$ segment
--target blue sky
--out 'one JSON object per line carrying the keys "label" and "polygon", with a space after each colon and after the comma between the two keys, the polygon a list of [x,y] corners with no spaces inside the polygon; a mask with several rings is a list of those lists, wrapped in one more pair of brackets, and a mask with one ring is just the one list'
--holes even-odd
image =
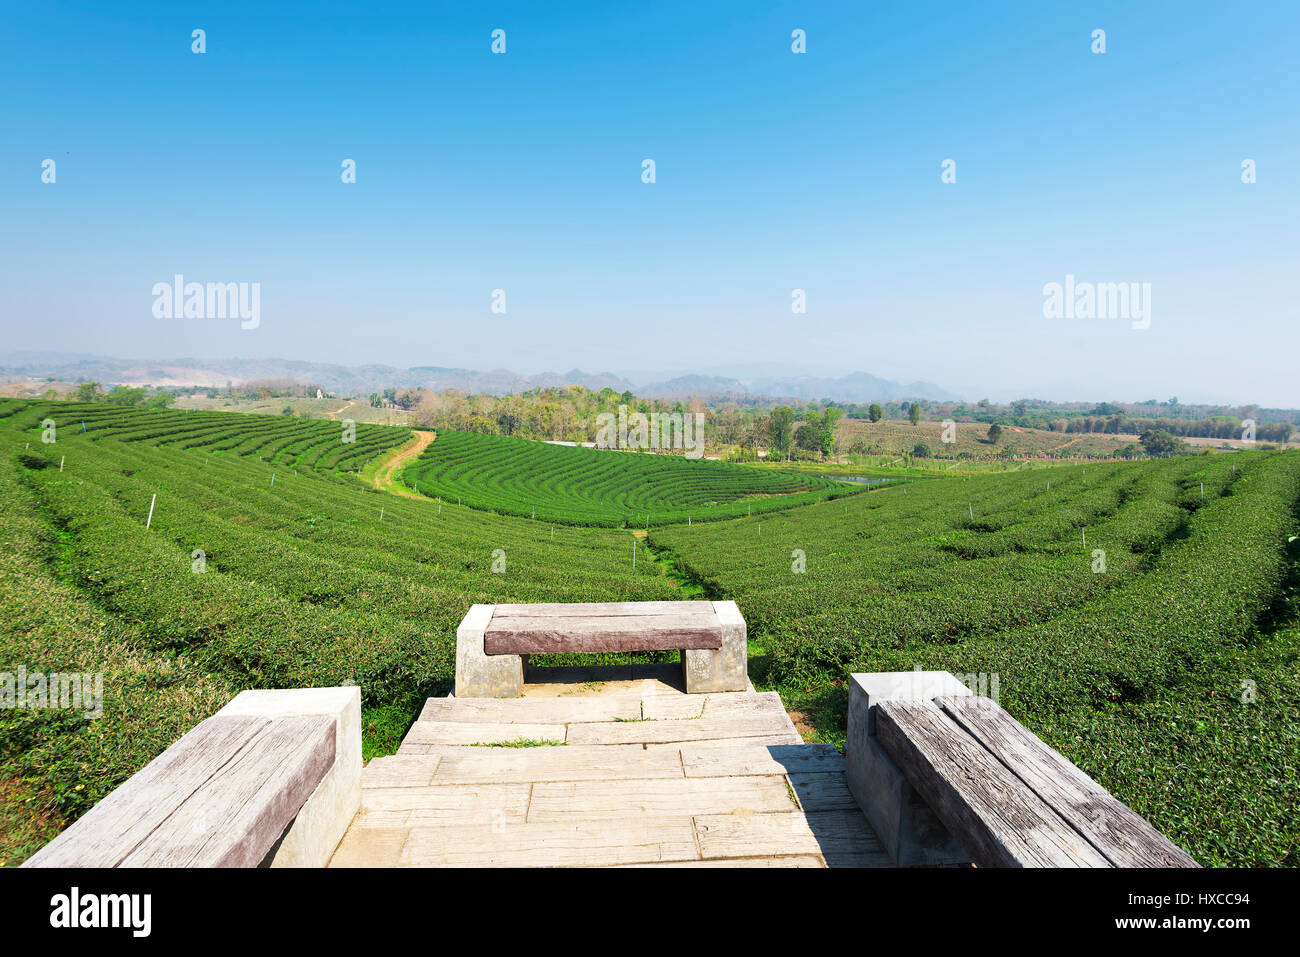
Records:
{"label": "blue sky", "polygon": [[[819,4],[421,4],[8,4],[0,40],[0,271],[5,347],[146,358],[239,356],[545,371],[697,370],[758,363],[933,381],[969,397],[1169,398],[1298,406],[1300,202],[1300,5],[1183,3]],[[192,281],[261,283],[261,325],[250,331],[227,319],[155,319],[151,287],[179,272]],[[1044,319],[1042,286],[1070,274],[1085,282],[1151,282],[1151,328],[1135,331],[1126,320]],[[792,289],[807,290],[808,313],[791,314]],[[792,29],[806,30],[807,54],[790,52]],[[1256,160],[1258,183],[1241,183],[1242,159]],[[490,312],[491,291],[506,290],[507,314]],[[192,29],[206,30],[207,53],[191,53]],[[357,183],[340,182],[342,160],[356,160]],[[955,159],[958,182],[942,184],[940,163]],[[657,183],[641,182],[642,159],[655,159]],[[489,50],[495,28],[506,30],[507,53]],[[57,162],[57,183],[40,182],[45,158]],[[1106,54],[1089,51],[1096,28],[1106,30]]]}

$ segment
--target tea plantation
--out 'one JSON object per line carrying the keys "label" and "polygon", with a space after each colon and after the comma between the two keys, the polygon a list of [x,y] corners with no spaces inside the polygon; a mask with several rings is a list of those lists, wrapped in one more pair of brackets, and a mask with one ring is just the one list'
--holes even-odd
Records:
{"label": "tea plantation", "polygon": [[[994,677],[1002,705],[1207,864],[1296,864],[1300,691],[1296,504],[1300,497],[1300,454],[1264,451],[920,481],[868,491],[737,466],[443,433],[405,477],[433,500],[380,493],[352,473],[410,439],[407,429],[361,424],[345,443],[340,423],[237,414],[119,409],[104,405],[0,399],[0,670],[103,672],[104,717],[54,710],[0,708],[0,862],[16,863],[240,689],[354,683],[362,688],[367,754],[391,752],[425,696],[447,693],[453,679],[455,627],[472,602],[674,599],[684,594],[664,564],[714,598],[735,598],[749,622],[754,683],[778,689],[826,741],[843,738],[846,671],[939,668]],[[630,567],[631,536],[637,508],[650,509],[652,558]]]}
{"label": "tea plantation", "polygon": [[[0,401],[0,564],[0,670],[104,672],[104,717],[85,721],[80,712],[0,708],[0,861],[19,861],[235,693],[243,688],[357,684],[362,688],[367,753],[393,751],[426,696],[448,693],[454,676],[454,628],[473,602],[649,600],[681,596],[659,565],[642,561],[633,574],[627,533],[556,526],[380,493],[341,471],[410,437],[406,430],[358,425],[355,444],[341,443],[341,425],[276,417],[120,410],[97,406]],[[55,443],[41,442],[45,418],[55,419]],[[506,565],[503,574],[490,571],[498,548]]]}
{"label": "tea plantation", "polygon": [[654,530],[650,541],[677,554],[680,568],[739,603],[764,654],[751,660],[751,675],[782,691],[788,707],[804,710],[822,738],[842,744],[847,697],[845,672],[941,669],[975,677],[971,683],[992,691],[1012,714],[1206,863],[1300,865],[1300,717],[1299,542],[1295,541],[1300,457],[1288,452],[1251,452],[914,483],[873,493],[851,502],[818,505],[763,519],[701,527]]}
{"label": "tea plantation", "polygon": [[404,470],[403,481],[427,495],[501,513],[564,523],[619,527],[703,521],[770,512],[854,494],[861,488],[826,478],[755,469],[709,460],[689,460],[682,456],[558,446],[523,439],[470,433],[442,432],[416,463]]}

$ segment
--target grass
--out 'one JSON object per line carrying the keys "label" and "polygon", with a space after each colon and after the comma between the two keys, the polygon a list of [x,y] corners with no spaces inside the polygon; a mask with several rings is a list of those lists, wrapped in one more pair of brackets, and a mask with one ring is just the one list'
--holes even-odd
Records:
{"label": "grass", "polygon": [[532,739],[520,737],[509,741],[501,742],[477,742],[470,746],[483,747],[520,748],[567,746],[565,742],[543,739]]}
{"label": "grass", "polygon": [[362,710],[363,761],[368,762],[374,757],[384,756],[396,753],[405,735],[418,716],[418,709],[409,706],[395,705],[382,705]]}

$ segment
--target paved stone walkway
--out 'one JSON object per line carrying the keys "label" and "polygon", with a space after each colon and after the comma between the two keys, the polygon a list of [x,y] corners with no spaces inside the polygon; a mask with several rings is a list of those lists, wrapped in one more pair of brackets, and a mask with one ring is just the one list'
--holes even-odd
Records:
{"label": "paved stone walkway", "polygon": [[396,755],[372,760],[362,773],[362,807],[331,861],[331,866],[890,866],[888,857],[846,788],[843,758],[833,746],[803,743],[774,691],[684,695],[671,666],[629,666],[617,669],[548,669],[546,683],[529,683],[520,699],[429,699]]}

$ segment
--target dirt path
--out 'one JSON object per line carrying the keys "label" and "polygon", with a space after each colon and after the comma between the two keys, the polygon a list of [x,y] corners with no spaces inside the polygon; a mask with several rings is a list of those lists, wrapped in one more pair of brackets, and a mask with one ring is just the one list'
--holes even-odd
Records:
{"label": "dirt path", "polygon": [[1080,436],[1052,448],[1050,451],[1054,451],[1065,448],[1078,442],[1081,441],[1084,436]]}
{"label": "dirt path", "polygon": [[436,432],[416,430],[414,440],[395,452],[386,460],[381,463],[373,478],[373,485],[377,489],[410,498],[425,498],[395,481],[395,476],[400,469],[422,453],[436,437]]}

